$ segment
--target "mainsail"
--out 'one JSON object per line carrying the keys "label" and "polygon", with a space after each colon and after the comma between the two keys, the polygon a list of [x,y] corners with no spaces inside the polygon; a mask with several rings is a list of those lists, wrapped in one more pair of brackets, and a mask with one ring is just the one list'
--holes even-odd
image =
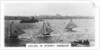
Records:
{"label": "mainsail", "polygon": [[13,21],[12,22],[10,25],[10,29],[9,36],[11,38],[17,38],[17,36],[22,34],[25,33],[25,32],[20,29],[20,28],[15,25]]}
{"label": "mainsail", "polygon": [[72,29],[77,27],[77,26],[72,20],[72,18],[69,22],[69,23],[65,28],[65,29],[72,30]]}
{"label": "mainsail", "polygon": [[46,24],[48,23],[43,22],[43,24],[41,28],[38,33],[38,34],[47,35],[51,35],[49,34],[53,31],[50,26],[51,25]]}

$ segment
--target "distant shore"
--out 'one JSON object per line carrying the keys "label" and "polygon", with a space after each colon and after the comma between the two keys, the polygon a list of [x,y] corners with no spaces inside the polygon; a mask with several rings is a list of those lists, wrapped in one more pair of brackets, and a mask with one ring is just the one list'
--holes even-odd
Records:
{"label": "distant shore", "polygon": [[94,19],[94,17],[88,16],[5,16],[5,20],[19,20],[26,19],[26,20],[31,18],[44,19]]}

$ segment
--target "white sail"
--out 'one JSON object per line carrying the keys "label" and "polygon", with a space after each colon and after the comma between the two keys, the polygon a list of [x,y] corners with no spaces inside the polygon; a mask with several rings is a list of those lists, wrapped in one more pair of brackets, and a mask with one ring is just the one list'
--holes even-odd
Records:
{"label": "white sail", "polygon": [[49,24],[43,23],[43,25],[39,31],[38,34],[49,34],[53,31],[50,26],[47,25]]}
{"label": "white sail", "polygon": [[40,29],[38,34],[45,34],[46,32],[46,26],[44,22],[42,26],[41,28],[42,29]]}
{"label": "white sail", "polygon": [[13,21],[12,22],[10,25],[10,37],[13,36],[17,36],[22,34],[25,33],[25,32],[20,29],[20,28],[15,25]]}
{"label": "white sail", "polygon": [[78,27],[76,26],[78,25],[74,25],[76,24],[72,21],[72,18],[69,23],[65,28],[66,29],[70,29]]}

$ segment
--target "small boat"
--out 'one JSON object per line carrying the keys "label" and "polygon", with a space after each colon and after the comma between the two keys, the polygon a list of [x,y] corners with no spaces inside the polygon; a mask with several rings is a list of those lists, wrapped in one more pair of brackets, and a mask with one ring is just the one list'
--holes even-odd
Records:
{"label": "small boat", "polygon": [[68,24],[65,28],[65,30],[67,30],[69,32],[76,32],[76,31],[72,29],[77,27],[77,25],[71,20],[73,19],[71,19]]}
{"label": "small boat", "polygon": [[8,36],[7,38],[13,39],[17,39],[19,35],[26,33],[22,30],[17,26],[16,26],[14,22],[12,21],[10,25]]}
{"label": "small boat", "polygon": [[50,37],[52,32],[53,32],[53,31],[49,23],[47,23],[43,22],[43,24],[41,28],[38,33],[38,34],[42,34],[38,37]]}
{"label": "small boat", "polygon": [[80,40],[71,42],[72,47],[73,46],[76,46],[80,44],[81,45],[89,46],[90,44],[89,40],[88,39],[86,40]]}

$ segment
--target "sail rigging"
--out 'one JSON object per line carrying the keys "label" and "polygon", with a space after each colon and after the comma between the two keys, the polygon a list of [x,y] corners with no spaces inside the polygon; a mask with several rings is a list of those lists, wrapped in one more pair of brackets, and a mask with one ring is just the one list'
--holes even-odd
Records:
{"label": "sail rigging", "polygon": [[17,37],[17,36],[22,34],[25,33],[25,32],[20,29],[20,28],[15,25],[13,21],[12,22],[10,25],[10,29],[9,36],[10,38]]}
{"label": "sail rigging", "polygon": [[50,24],[48,25],[47,23],[43,22],[43,24],[41,28],[38,33],[44,35],[50,35],[50,34],[53,30],[51,28]]}
{"label": "sail rigging", "polygon": [[73,19],[71,19],[65,28],[66,29],[70,30],[71,32],[72,30],[72,29],[77,27],[77,25],[71,20]]}

